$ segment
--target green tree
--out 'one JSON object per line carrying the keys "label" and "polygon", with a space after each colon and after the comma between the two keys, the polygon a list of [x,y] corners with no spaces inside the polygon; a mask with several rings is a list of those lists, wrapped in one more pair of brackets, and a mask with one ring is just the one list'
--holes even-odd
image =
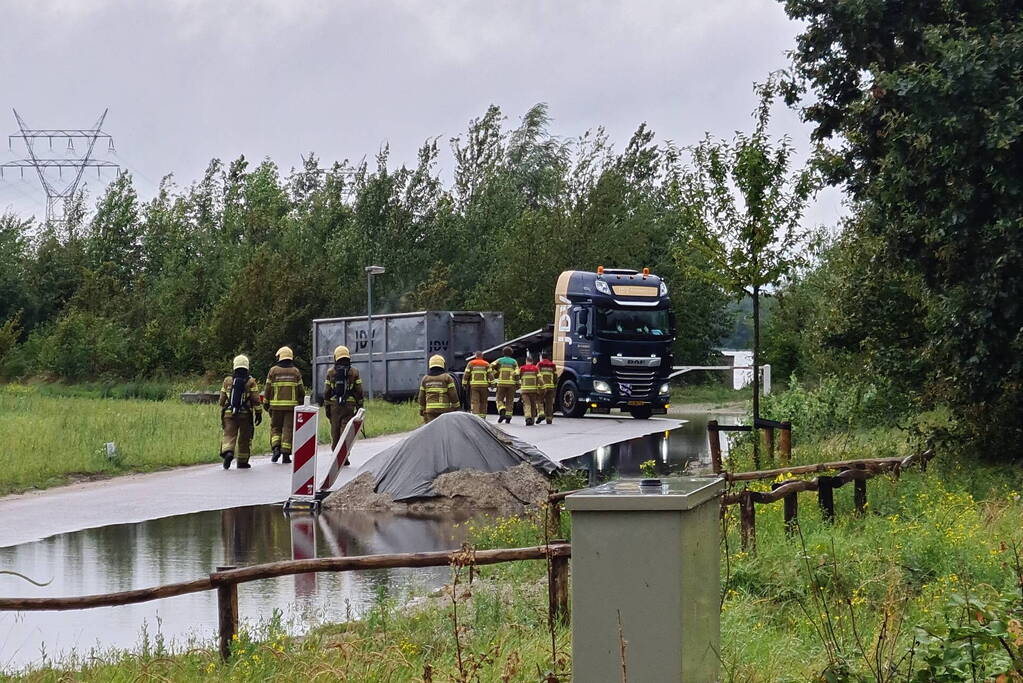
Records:
{"label": "green tree", "polygon": [[872,312],[887,325],[906,327],[919,323],[927,333],[912,358],[924,360],[927,372],[922,394],[934,401],[948,402],[974,435],[990,443],[1017,444],[1023,435],[1023,334],[1023,78],[1019,77],[1023,53],[1023,2],[892,3],[881,0],[832,4],[806,0],[788,0],[785,10],[805,26],[793,55],[796,79],[789,85],[788,98],[793,103],[808,95],[803,116],[815,125],[815,136],[832,148],[827,167],[830,181],[844,186],[857,203],[858,219],[853,229],[876,248],[869,266],[874,272],[898,272],[905,281],[919,285],[919,315],[899,321],[902,305]]}
{"label": "green tree", "polygon": [[[685,231],[677,254],[688,257],[687,250],[698,252],[707,260],[702,264],[685,261],[691,273],[739,298],[751,296],[753,309],[753,422],[759,421],[760,377],[760,297],[765,288],[777,285],[802,258],[799,249],[808,233],[801,225],[803,212],[815,185],[813,175],[808,169],[794,170],[792,160],[794,150],[788,137],[772,140],[768,133],[770,107],[774,99],[773,83],[758,87],[760,102],[754,113],[755,125],[751,133],[738,132],[730,143],[709,137],[691,149],[692,165],[679,184],[688,210],[681,214]],[[754,465],[759,467],[759,439],[754,439]]]}

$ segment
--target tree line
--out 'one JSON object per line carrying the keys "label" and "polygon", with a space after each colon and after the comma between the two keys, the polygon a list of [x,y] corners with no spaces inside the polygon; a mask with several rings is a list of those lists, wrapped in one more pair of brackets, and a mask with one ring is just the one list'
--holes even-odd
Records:
{"label": "tree line", "polygon": [[595,269],[597,265],[650,268],[668,280],[679,323],[677,359],[702,363],[732,324],[724,291],[684,275],[703,258],[696,253],[682,255],[684,194],[678,190],[686,172],[682,151],[642,125],[619,152],[601,129],[567,140],[550,134],[548,107],[538,103],[513,127],[494,105],[450,142],[454,165],[446,182],[439,168],[440,143],[430,139],[419,150],[417,164],[394,166],[385,147],[370,161],[323,166],[313,153],[285,175],[270,161],[211,161],[202,178],[183,189],[167,176],[153,199],[141,202],[129,173],[117,175],[90,209],[84,196],[74,198],[61,227],[43,226],[9,213],[0,219],[0,371],[6,378],[40,374],[70,381],[222,372],[236,352],[250,353],[256,373],[266,369],[281,344],[293,345],[300,362],[309,362],[311,319],[366,313],[365,265],[383,265],[388,271],[374,281],[375,312],[451,309],[504,311],[508,336],[521,334],[551,322],[556,278],[563,269]]}

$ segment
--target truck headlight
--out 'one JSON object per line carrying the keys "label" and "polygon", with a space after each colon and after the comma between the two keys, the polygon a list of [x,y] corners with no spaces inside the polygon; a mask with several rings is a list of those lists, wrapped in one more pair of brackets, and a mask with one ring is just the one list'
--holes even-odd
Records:
{"label": "truck headlight", "polygon": [[659,294],[662,298],[663,297],[667,296],[668,292],[668,289],[666,283],[662,281],[660,284],[659,290]]}
{"label": "truck headlight", "polygon": [[608,382],[601,380],[595,380],[593,383],[593,388],[596,393],[607,394],[611,394],[611,388]]}
{"label": "truck headlight", "polygon": [[670,393],[670,390],[669,383],[666,382],[661,385],[660,390],[660,394],[665,395]]}
{"label": "truck headlight", "polygon": [[610,288],[606,281],[598,278],[595,282],[595,287],[597,291],[607,295],[611,294]]}

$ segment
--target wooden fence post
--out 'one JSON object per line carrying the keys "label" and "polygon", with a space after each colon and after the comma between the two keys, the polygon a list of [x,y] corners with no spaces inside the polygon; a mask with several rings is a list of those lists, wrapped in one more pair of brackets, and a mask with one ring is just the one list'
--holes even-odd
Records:
{"label": "wooden fence post", "polygon": [[791,431],[792,427],[791,422],[785,421],[782,425],[779,436],[779,443],[780,459],[783,465],[788,466],[791,458]]}
{"label": "wooden fence post", "polygon": [[775,427],[762,427],[762,441],[768,462],[773,464],[775,459]]}
{"label": "wooden fence post", "polygon": [[712,469],[715,474],[721,473],[722,469],[719,426],[717,420],[709,420],[707,426],[708,437],[710,453],[711,457]]}
{"label": "wooden fence post", "polygon": [[740,529],[741,549],[745,551],[756,552],[755,505],[752,495],[753,492],[747,489],[741,493],[740,506]]}
{"label": "wooden fence post", "polygon": [[[794,534],[796,525],[798,522],[797,518],[798,512],[798,493],[794,492],[786,495],[782,498],[783,502],[783,516],[786,534],[790,536]],[[775,490],[789,482],[772,483],[772,490]]]}
{"label": "wooden fence post", "polygon": [[867,481],[864,479],[856,479],[854,482],[854,501],[856,513],[858,515],[864,515],[867,501]]}
{"label": "wooden fence post", "polygon": [[832,477],[822,475],[817,478],[818,488],[818,502],[821,508],[823,520],[827,522],[833,522],[835,513],[834,506],[833,488]]}
{"label": "wooden fence post", "polygon": [[[223,661],[227,662],[230,658],[232,641],[237,633],[238,625],[238,588],[236,582],[217,585],[219,633],[220,654]],[[217,572],[235,569],[235,566],[217,566]]]}
{"label": "wooden fence post", "polygon": [[548,538],[555,538],[560,536],[562,504],[561,500],[548,500],[547,520],[548,526],[547,532]]}
{"label": "wooden fence post", "polygon": [[[549,613],[552,620],[566,625],[569,620],[568,598],[569,590],[568,582],[569,578],[569,558],[562,556],[552,556],[550,560],[549,593]],[[551,540],[551,543],[565,543],[563,539]]]}

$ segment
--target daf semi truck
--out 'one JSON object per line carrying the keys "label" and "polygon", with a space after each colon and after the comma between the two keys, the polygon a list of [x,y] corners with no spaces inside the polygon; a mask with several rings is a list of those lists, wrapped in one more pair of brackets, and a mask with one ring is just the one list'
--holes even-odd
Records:
{"label": "daf semi truck", "polygon": [[616,409],[640,419],[667,412],[670,397],[668,381],[673,365],[672,347],[675,337],[675,323],[666,283],[647,269],[641,271],[598,267],[597,272],[565,271],[558,278],[554,297],[554,320],[551,325],[487,350],[484,355],[489,360],[496,358],[504,346],[511,346],[518,356],[528,351],[535,360],[539,351],[549,349],[558,368],[557,408],[564,416],[579,417],[589,412],[606,414]]}

